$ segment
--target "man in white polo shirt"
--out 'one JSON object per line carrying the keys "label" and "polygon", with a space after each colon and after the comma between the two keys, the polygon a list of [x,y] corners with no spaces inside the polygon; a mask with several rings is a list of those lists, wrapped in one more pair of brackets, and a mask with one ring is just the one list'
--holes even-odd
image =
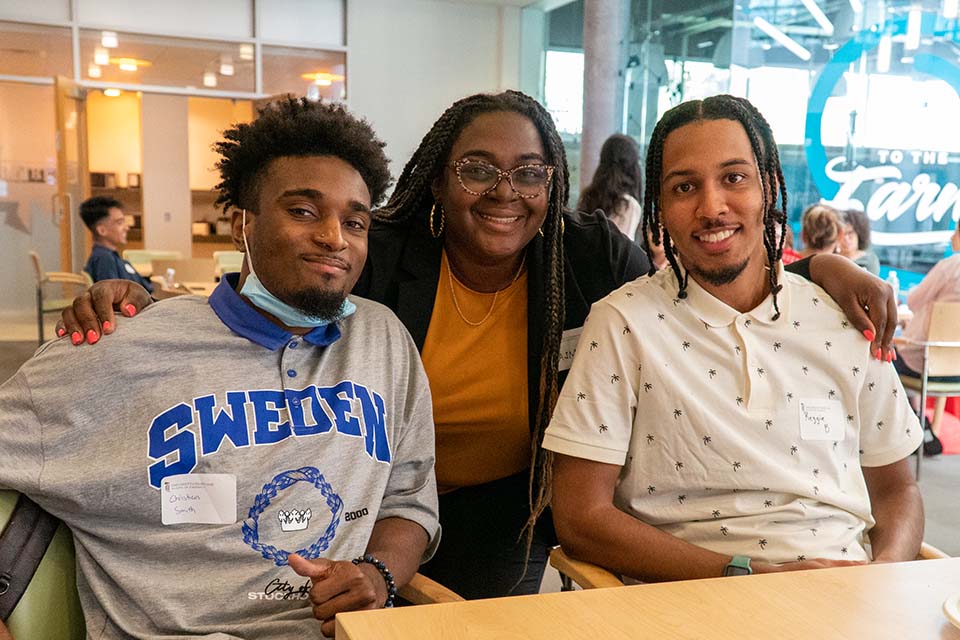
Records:
{"label": "man in white polo shirt", "polygon": [[[543,446],[554,452],[553,510],[560,541],[569,554],[645,581],[684,579],[913,559],[920,547],[923,528],[923,504],[906,457],[919,446],[922,434],[891,364],[872,359],[867,342],[851,327],[836,304],[818,286],[782,271],[776,228],[784,223],[775,206],[787,207],[776,144],[766,120],[745,99],[719,96],[683,104],[666,113],[653,133],[648,157],[644,228],[663,243],[672,267],[626,285],[593,306]],[[873,553],[864,546],[868,533]]]}

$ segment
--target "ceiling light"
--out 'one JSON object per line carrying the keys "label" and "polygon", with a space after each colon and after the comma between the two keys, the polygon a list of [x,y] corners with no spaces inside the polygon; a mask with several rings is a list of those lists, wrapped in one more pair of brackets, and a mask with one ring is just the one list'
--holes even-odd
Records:
{"label": "ceiling light", "polygon": [[92,78],[100,78],[102,74],[101,67],[96,64],[91,64],[88,68],[88,76]]}
{"label": "ceiling light", "polygon": [[863,12],[863,5],[862,0],[849,0],[849,3],[853,12],[858,14]]}
{"label": "ceiling light", "polygon": [[209,71],[204,72],[202,82],[205,87],[210,87],[212,88],[217,86],[217,77],[215,72]]}
{"label": "ceiling light", "polygon": [[327,72],[315,72],[311,73],[305,73],[301,75],[301,78],[311,81],[318,86],[329,86],[334,82],[340,82],[344,80],[344,76]]}
{"label": "ceiling light", "polygon": [[117,97],[121,95],[121,90],[113,88],[103,90],[103,95],[110,97]]}
{"label": "ceiling light", "polygon": [[254,59],[254,45],[250,44],[239,44],[239,59],[245,61],[249,61]]}
{"label": "ceiling light", "polygon": [[102,31],[101,38],[101,45],[106,48],[114,48],[118,47],[118,37],[116,32],[110,31]]}
{"label": "ceiling light", "polygon": [[117,65],[120,70],[128,72],[134,72],[140,69],[140,68],[152,66],[151,62],[147,60],[125,57],[118,58],[112,57],[108,59],[110,64]]}
{"label": "ceiling light", "polygon": [[812,55],[809,51],[793,39],[776,27],[761,17],[757,16],[753,19],[754,25],[802,60],[807,61],[811,59]]}
{"label": "ceiling light", "polygon": [[834,50],[840,47],[838,43],[830,42],[829,42],[822,45],[823,49],[830,51]]}
{"label": "ceiling light", "polygon": [[892,37],[888,34],[884,34],[880,39],[877,49],[877,64],[876,69],[877,73],[887,73],[890,69],[892,46]]}
{"label": "ceiling light", "polygon": [[802,3],[812,15],[814,19],[821,27],[828,36],[834,35],[834,26],[823,11],[816,3],[814,0],[801,0]]}
{"label": "ceiling light", "polygon": [[705,41],[697,42],[696,47],[699,49],[704,49],[713,46],[714,42],[711,40],[707,40]]}
{"label": "ceiling light", "polygon": [[104,48],[96,48],[94,54],[94,63],[98,65],[103,66],[109,64],[109,52]]}
{"label": "ceiling light", "polygon": [[235,71],[234,66],[232,62],[232,58],[228,56],[222,56],[219,69],[220,74],[224,76],[233,76]]}
{"label": "ceiling light", "polygon": [[958,17],[958,10],[960,10],[960,0],[944,0],[943,7],[943,17],[947,19],[952,19]]}
{"label": "ceiling light", "polygon": [[920,46],[922,14],[920,8],[914,8],[909,11],[908,17],[906,37],[904,47],[907,50],[915,50]]}

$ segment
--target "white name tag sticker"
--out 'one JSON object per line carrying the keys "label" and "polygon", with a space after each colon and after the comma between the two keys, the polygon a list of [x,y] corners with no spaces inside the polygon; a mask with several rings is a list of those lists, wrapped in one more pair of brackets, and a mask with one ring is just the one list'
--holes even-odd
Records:
{"label": "white name tag sticker", "polygon": [[562,332],[561,340],[558,371],[564,371],[569,370],[572,364],[580,336],[584,327],[579,327]]}
{"label": "white name tag sticker", "polygon": [[232,524],[236,522],[237,499],[236,494],[236,477],[231,474],[181,474],[164,479],[161,488],[161,503],[162,525],[186,524]]}
{"label": "white name tag sticker", "polygon": [[800,434],[802,440],[843,441],[845,433],[845,419],[842,404],[837,400],[809,399],[799,399],[799,410]]}
{"label": "white name tag sticker", "polygon": [[127,272],[128,273],[132,275],[136,273],[134,267],[130,264],[128,263],[124,265],[124,267]]}

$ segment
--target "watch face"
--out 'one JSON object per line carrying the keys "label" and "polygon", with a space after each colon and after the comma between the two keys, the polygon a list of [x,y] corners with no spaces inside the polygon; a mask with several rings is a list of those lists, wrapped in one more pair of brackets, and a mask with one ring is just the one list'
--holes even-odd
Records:
{"label": "watch face", "polygon": [[726,565],[724,572],[724,576],[732,576],[751,575],[752,571],[748,568],[734,565]]}

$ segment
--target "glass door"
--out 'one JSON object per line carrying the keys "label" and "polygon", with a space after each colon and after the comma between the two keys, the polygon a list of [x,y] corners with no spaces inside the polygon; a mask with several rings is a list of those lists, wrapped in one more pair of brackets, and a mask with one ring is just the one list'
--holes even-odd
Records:
{"label": "glass door", "polygon": [[58,75],[55,80],[56,137],[57,165],[56,181],[57,192],[54,198],[54,215],[60,230],[60,270],[80,273],[84,265],[85,258],[89,251],[87,236],[78,213],[79,204],[90,195],[89,175],[88,171],[85,91],[74,82]]}

